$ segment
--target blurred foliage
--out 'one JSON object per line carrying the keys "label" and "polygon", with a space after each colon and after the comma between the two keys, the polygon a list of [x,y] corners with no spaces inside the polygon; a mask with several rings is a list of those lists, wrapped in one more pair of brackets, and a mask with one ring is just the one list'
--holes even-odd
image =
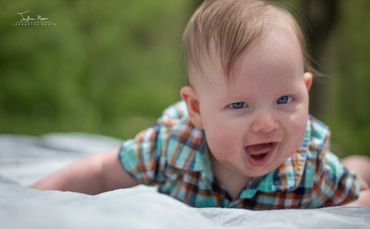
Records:
{"label": "blurred foliage", "polygon": [[332,130],[332,140],[334,149],[341,152],[346,155],[356,153],[370,155],[370,71],[370,22],[368,19],[368,9],[370,9],[370,1],[362,0],[354,1],[340,1],[340,9],[339,22],[333,35],[328,50],[327,59],[330,76],[328,82],[329,89],[328,108],[326,113],[323,118]]}
{"label": "blurred foliage", "polygon": [[[163,109],[180,98],[177,90],[186,82],[181,47],[181,38],[184,27],[194,8],[201,1],[177,0],[159,2],[148,0],[109,0],[105,1],[69,0],[28,0],[10,1],[0,0],[1,13],[0,18],[0,133],[39,134],[57,131],[80,131],[97,133],[125,139],[131,137],[140,130],[151,125],[161,113]],[[368,61],[370,57],[370,22],[367,18],[370,1],[365,0],[347,1],[339,1],[340,5],[338,20],[334,31],[330,37],[323,60],[324,70],[330,77],[320,80],[327,86],[326,109],[320,118],[330,125],[333,133],[332,140],[334,152],[340,152],[344,155],[353,153],[370,154],[370,145],[367,140],[370,136],[370,68]],[[42,15],[53,21],[56,26],[13,26],[14,22],[20,20],[18,13],[30,10],[30,16]],[[298,4],[293,0],[287,0],[295,8]]]}
{"label": "blurred foliage", "polygon": [[[181,50],[181,36],[190,10],[186,0],[174,0],[159,4],[151,0],[65,1],[29,0],[31,1],[5,1],[1,3],[2,12],[0,20],[0,71],[0,131],[10,133],[39,134],[52,131],[83,131],[99,133],[124,138],[130,137],[139,130],[151,125],[165,107],[179,99],[178,90],[185,79]],[[56,26],[15,26],[11,24],[21,19],[17,12],[32,11],[26,14],[35,18],[38,14],[48,18],[54,22]]]}

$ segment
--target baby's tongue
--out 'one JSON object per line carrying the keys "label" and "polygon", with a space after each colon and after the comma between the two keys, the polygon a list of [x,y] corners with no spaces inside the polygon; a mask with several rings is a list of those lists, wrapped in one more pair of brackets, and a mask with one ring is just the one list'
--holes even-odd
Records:
{"label": "baby's tongue", "polygon": [[263,144],[258,144],[246,146],[245,148],[246,152],[252,155],[262,154],[265,153],[269,152],[272,148],[272,143],[261,143]]}

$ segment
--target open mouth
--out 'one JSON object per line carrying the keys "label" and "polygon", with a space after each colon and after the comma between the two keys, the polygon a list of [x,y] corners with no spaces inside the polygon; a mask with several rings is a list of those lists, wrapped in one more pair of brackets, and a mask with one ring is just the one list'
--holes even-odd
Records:
{"label": "open mouth", "polygon": [[267,143],[263,143],[259,144],[249,145],[245,147],[245,151],[249,160],[250,163],[255,166],[259,166],[263,165],[267,162],[270,157],[271,153],[273,152],[277,145],[277,143],[275,142],[271,142]]}

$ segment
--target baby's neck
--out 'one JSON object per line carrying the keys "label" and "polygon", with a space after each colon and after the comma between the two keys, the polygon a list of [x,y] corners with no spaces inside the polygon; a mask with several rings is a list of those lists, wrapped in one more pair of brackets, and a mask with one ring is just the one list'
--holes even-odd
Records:
{"label": "baby's neck", "polygon": [[242,176],[236,172],[229,168],[223,165],[214,158],[212,156],[212,166],[213,172],[216,177],[218,181],[233,199],[236,199],[239,195],[242,190],[247,184],[250,179],[250,178]]}

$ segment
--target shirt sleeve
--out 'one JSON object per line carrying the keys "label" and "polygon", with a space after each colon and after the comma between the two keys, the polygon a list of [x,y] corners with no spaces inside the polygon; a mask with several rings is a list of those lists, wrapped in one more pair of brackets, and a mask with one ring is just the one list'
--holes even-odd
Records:
{"label": "shirt sleeve", "polygon": [[140,183],[148,185],[155,185],[164,180],[165,175],[164,175],[167,164],[167,151],[171,128],[181,119],[188,119],[188,114],[185,101],[180,101],[165,109],[162,115],[158,120],[157,124],[151,128],[143,131],[137,135],[134,139],[124,142],[121,147],[119,153],[119,159],[123,169],[129,173],[132,177],[140,182]]}
{"label": "shirt sleeve", "polygon": [[338,157],[329,151],[329,133],[328,133],[321,147],[319,147],[318,157],[316,162],[316,166],[314,182],[314,186],[312,191],[312,195],[311,202],[313,208],[321,207],[334,206],[345,204],[358,198],[360,191],[360,179],[354,174],[353,174],[343,165]]}
{"label": "shirt sleeve", "polygon": [[163,158],[162,154],[164,151],[165,146],[162,144],[166,142],[165,141],[164,137],[166,129],[159,123],[151,128],[150,128],[139,133],[134,139],[130,140],[124,142],[121,147],[119,153],[119,159],[122,166],[124,170],[128,172],[133,178],[137,180],[141,183],[147,185],[154,185],[160,182],[162,175],[160,171],[164,171],[159,167],[163,167],[165,162],[162,160]]}

